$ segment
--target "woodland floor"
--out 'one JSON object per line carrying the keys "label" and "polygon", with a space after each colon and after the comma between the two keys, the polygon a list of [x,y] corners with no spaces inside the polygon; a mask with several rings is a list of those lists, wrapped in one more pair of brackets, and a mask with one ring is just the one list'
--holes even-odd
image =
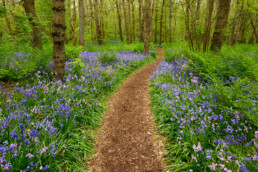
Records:
{"label": "woodland floor", "polygon": [[109,111],[103,116],[103,125],[98,135],[96,145],[96,154],[90,162],[90,170],[93,172],[137,172],[135,171],[144,172],[159,172],[164,171],[164,166],[162,160],[163,151],[160,145],[161,143],[155,137],[155,124],[152,118],[152,114],[150,106],[149,86],[150,82],[150,75],[159,64],[163,57],[163,49],[158,49],[158,60],[148,65],[137,72],[130,76],[111,99],[109,103]]}

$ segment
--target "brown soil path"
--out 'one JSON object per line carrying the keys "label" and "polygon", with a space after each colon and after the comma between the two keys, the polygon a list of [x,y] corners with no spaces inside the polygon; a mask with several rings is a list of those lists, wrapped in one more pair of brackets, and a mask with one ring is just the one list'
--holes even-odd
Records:
{"label": "brown soil path", "polygon": [[96,145],[96,154],[91,162],[90,169],[93,172],[159,172],[164,171],[164,167],[162,163],[162,150],[158,145],[158,141],[155,141],[152,133],[154,133],[155,124],[152,120],[152,115],[149,103],[150,101],[148,91],[149,93],[150,76],[151,74],[163,58],[163,50],[158,48],[158,60],[148,65],[132,75],[129,78],[112,98],[109,103],[110,109],[103,117],[103,124],[101,132],[99,134]]}

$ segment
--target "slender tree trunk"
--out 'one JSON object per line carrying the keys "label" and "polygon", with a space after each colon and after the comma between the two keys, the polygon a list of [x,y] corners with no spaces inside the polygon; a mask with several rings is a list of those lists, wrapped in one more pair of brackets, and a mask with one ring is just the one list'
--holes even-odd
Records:
{"label": "slender tree trunk", "polygon": [[236,10],[235,15],[232,22],[231,35],[230,34],[229,45],[232,46],[234,44],[235,40],[234,41],[235,37],[235,32],[236,28],[237,20],[239,17],[239,8],[240,0],[237,0],[236,5]]}
{"label": "slender tree trunk", "polygon": [[127,0],[128,12],[128,24],[129,38],[129,42],[132,43],[132,34],[131,19],[131,13],[130,0]]}
{"label": "slender tree trunk", "polygon": [[187,42],[190,38],[190,0],[186,0],[186,13],[185,18],[186,32],[185,39]]}
{"label": "slender tree trunk", "polygon": [[127,42],[129,45],[130,41],[129,35],[128,22],[126,12],[125,4],[125,0],[122,0],[122,3],[124,15],[124,19],[126,34]]}
{"label": "slender tree trunk", "polygon": [[[9,31],[9,34],[12,35],[12,33],[13,35],[12,30],[8,16],[5,14],[4,13],[6,23]],[[6,10],[6,1],[4,0],[2,0],[3,9]]]}
{"label": "slender tree trunk", "polygon": [[120,7],[119,2],[120,1],[116,0],[116,6],[118,19],[119,33],[120,39],[123,43],[123,39],[122,26],[122,21],[120,11]]}
{"label": "slender tree trunk", "polygon": [[57,74],[57,77],[61,80],[63,81],[64,77],[65,67],[65,31],[66,27],[65,22],[65,0],[53,0],[53,7],[54,17],[52,33],[53,42],[54,62],[54,70]]}
{"label": "slender tree trunk", "polygon": [[94,33],[93,24],[94,26],[93,21],[93,17],[95,20],[94,13],[92,2],[93,1],[89,0],[90,8],[90,17],[91,31],[91,40],[94,41],[95,35],[94,37]]}
{"label": "slender tree trunk", "polygon": [[99,10],[100,16],[100,25],[101,29],[100,30],[102,38],[102,44],[105,40],[105,35],[106,37],[105,32],[105,28],[104,30],[105,26],[103,12],[103,2],[104,1],[100,0],[100,6]]}
{"label": "slender tree trunk", "polygon": [[159,37],[160,35],[159,43],[161,46],[162,42],[162,33],[163,19],[163,14],[165,2],[165,0],[163,0],[162,6],[161,7],[161,11],[160,24],[160,31],[159,35],[160,33]]}
{"label": "slender tree trunk", "polygon": [[144,26],[144,53],[147,54],[149,53],[149,45],[151,34],[151,24],[152,20],[151,13],[151,0],[145,0],[144,11],[144,21],[145,19]]}
{"label": "slender tree trunk", "polygon": [[131,1],[132,11],[132,21],[133,19],[132,24],[132,41],[135,41],[135,10],[134,1]]}
{"label": "slender tree trunk", "polygon": [[33,31],[32,36],[32,47],[35,48],[41,48],[42,44],[41,34],[41,30],[40,30],[38,18],[35,9],[35,4],[34,0],[24,0],[24,4],[23,5],[25,9],[25,11],[29,17],[29,21],[32,26]]}
{"label": "slender tree trunk", "polygon": [[226,28],[228,20],[228,17],[230,9],[230,4],[231,0],[219,0],[218,12],[215,27],[215,31],[213,35],[212,43],[211,48],[212,51],[216,52],[220,51],[224,40],[224,32]]}
{"label": "slender tree trunk", "polygon": [[174,27],[172,36],[174,37],[171,39],[175,41],[176,37],[175,39],[176,32],[177,20],[177,15],[176,17],[177,12],[177,8],[174,8],[175,15],[174,16]]}
{"label": "slender tree trunk", "polygon": [[203,44],[203,51],[206,52],[207,50],[208,45],[209,47],[210,37],[211,26],[212,22],[211,24],[212,15],[214,8],[214,1],[216,0],[208,0],[207,9],[207,15],[205,23],[205,30]]}
{"label": "slender tree trunk", "polygon": [[154,43],[157,44],[158,42],[158,37],[157,39],[158,31],[158,2],[160,1],[157,1],[155,9],[155,22],[154,37]]}
{"label": "slender tree trunk", "polygon": [[[250,19],[253,30],[253,32],[256,38],[257,41],[258,38],[258,34],[256,30],[256,25],[253,19],[251,12],[248,12],[248,15]],[[250,4],[248,0],[247,3],[247,4],[250,9]],[[257,19],[256,22],[257,24]]]}
{"label": "slender tree trunk", "polygon": [[201,46],[200,39],[201,39],[199,35],[201,34],[199,34],[200,24],[200,12],[201,0],[197,0],[197,7],[196,11],[195,24],[195,32],[196,46],[197,50],[200,50],[200,44]]}
{"label": "slender tree trunk", "polygon": [[70,25],[72,30],[73,36],[73,46],[76,46],[77,39],[77,35],[75,27],[75,24],[76,18],[74,17],[75,15],[74,11],[75,12],[74,8],[75,10],[75,0],[71,0],[71,4],[70,19]]}
{"label": "slender tree trunk", "polygon": [[142,16],[142,0],[139,0],[139,16],[138,20],[139,26],[139,38],[140,42],[143,42],[143,31],[142,27],[143,29]]}
{"label": "slender tree trunk", "polygon": [[79,17],[80,29],[79,44],[83,46],[85,45],[85,41],[84,36],[85,28],[84,30],[85,26],[84,17],[85,13],[84,8],[84,0],[79,0]]}
{"label": "slender tree trunk", "polygon": [[245,35],[247,27],[248,16],[247,12],[248,13],[246,10],[243,16],[243,21],[241,25],[240,32],[239,43],[246,43],[246,33]]}
{"label": "slender tree trunk", "polygon": [[164,25],[164,29],[163,36],[162,37],[165,43],[167,43],[167,9],[165,5],[164,6],[164,13],[163,11],[164,15],[164,23],[163,21]]}
{"label": "slender tree trunk", "polygon": [[96,35],[98,44],[100,45],[102,44],[102,40],[100,28],[99,17],[98,2],[97,0],[94,0],[94,11],[95,23]]}
{"label": "slender tree trunk", "polygon": [[75,2],[76,0],[71,1],[73,2],[73,6],[72,4],[73,10],[73,19],[71,20],[73,20],[74,34],[74,40],[73,45],[76,46],[77,42],[77,37],[78,39],[77,33],[77,29],[76,31],[77,25],[77,18],[76,3]]}
{"label": "slender tree trunk", "polygon": [[245,17],[244,12],[244,3],[245,5],[244,0],[242,0],[241,8],[239,18],[237,29],[235,38],[234,39],[234,43],[232,44],[237,44],[240,36],[242,25],[242,24],[244,20],[244,15]]}
{"label": "slender tree trunk", "polygon": [[144,42],[144,21],[145,23],[144,16],[144,5],[143,7],[144,3],[143,2],[142,9],[142,13],[141,26],[142,38],[142,42]]}
{"label": "slender tree trunk", "polygon": [[172,6],[172,0],[170,0],[170,4],[169,15],[169,40],[170,44],[172,41],[172,8],[173,4]]}

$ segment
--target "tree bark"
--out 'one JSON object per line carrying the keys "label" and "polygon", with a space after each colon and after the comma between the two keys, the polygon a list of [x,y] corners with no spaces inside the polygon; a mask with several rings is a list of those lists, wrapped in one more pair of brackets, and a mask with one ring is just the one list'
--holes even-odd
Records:
{"label": "tree bark", "polygon": [[161,12],[160,23],[160,33],[159,37],[160,35],[159,43],[161,46],[162,42],[162,33],[163,19],[163,13],[165,2],[165,0],[163,0],[161,8]]}
{"label": "tree bark", "polygon": [[102,40],[100,28],[99,17],[98,2],[97,0],[94,0],[94,10],[95,24],[97,41],[100,46],[102,44]]}
{"label": "tree bark", "polygon": [[84,14],[85,16],[84,5],[84,0],[79,0],[79,19],[80,27],[79,40],[79,44],[83,46],[85,45],[85,41],[84,37],[85,27],[84,16],[85,18]]}
{"label": "tree bark", "polygon": [[132,24],[132,41],[135,41],[135,10],[134,1],[131,1],[132,13],[132,21],[133,19]]}
{"label": "tree bark", "polygon": [[170,44],[172,41],[172,8],[173,4],[172,6],[172,0],[170,0],[170,4],[169,15],[169,40]]}
{"label": "tree bark", "polygon": [[241,8],[240,12],[240,16],[237,28],[236,35],[234,39],[234,44],[237,44],[238,43],[241,32],[241,29],[245,19],[243,18],[245,18],[244,11],[244,3],[245,5],[244,0],[242,0]]}
{"label": "tree bark", "polygon": [[139,24],[139,36],[140,42],[143,42],[143,31],[142,28],[143,28],[142,24],[143,26],[142,21],[142,0],[139,0],[139,16],[138,20]]}
{"label": "tree bark", "polygon": [[[252,16],[251,12],[248,12],[248,15],[250,19],[253,30],[253,32],[256,38],[256,42],[258,39],[258,35],[256,29],[256,25],[252,17]],[[250,9],[250,4],[248,0],[247,3],[247,4]],[[257,24],[257,19],[256,22]]]}
{"label": "tree bark", "polygon": [[209,47],[210,37],[211,26],[212,22],[211,24],[212,15],[214,8],[214,1],[216,0],[208,0],[207,9],[207,15],[205,23],[205,30],[203,44],[203,51],[206,52],[207,50],[208,45]]}
{"label": "tree bark", "polygon": [[157,1],[155,9],[155,22],[154,37],[154,44],[157,44],[158,42],[157,33],[158,35],[158,1]]}
{"label": "tree bark", "polygon": [[129,38],[129,42],[132,43],[132,33],[131,18],[131,13],[130,0],[127,0],[128,12],[128,24]]}
{"label": "tree bark", "polygon": [[73,12],[75,12],[75,0],[71,0],[71,4],[70,19],[70,25],[72,30],[73,36],[73,46],[76,46],[77,40],[77,33],[75,27],[76,16],[74,15],[77,15]]}
{"label": "tree bark", "polygon": [[237,19],[239,16],[239,8],[240,0],[237,0],[236,4],[236,8],[235,15],[233,19],[232,24],[231,33],[229,41],[229,46],[232,46],[234,44],[235,40],[234,41],[235,37],[235,33],[237,21]]}
{"label": "tree bark", "polygon": [[152,20],[151,13],[151,0],[145,0],[144,11],[144,21],[145,19],[144,26],[144,52],[145,54],[149,54],[149,45],[151,34],[151,24]]}
{"label": "tree bark", "polygon": [[130,43],[129,32],[128,26],[128,22],[126,12],[125,4],[125,0],[122,0],[123,11],[124,15],[124,19],[126,34],[126,38],[128,45]]}
{"label": "tree bark", "polygon": [[215,27],[215,31],[213,35],[212,43],[211,48],[212,51],[216,52],[220,51],[224,40],[224,32],[226,28],[228,20],[228,17],[230,9],[230,4],[231,0],[219,0],[218,12]]}
{"label": "tree bark", "polygon": [[122,21],[120,12],[120,8],[119,1],[118,0],[114,1],[116,2],[117,15],[118,19],[119,33],[120,39],[123,43],[123,38],[122,25]]}
{"label": "tree bark", "polygon": [[200,24],[200,14],[201,0],[197,0],[197,7],[196,11],[195,24],[195,34],[196,46],[197,50],[200,50],[200,43],[201,45],[200,40],[201,39],[199,35],[201,34],[199,34]]}
{"label": "tree bark", "polygon": [[91,40],[94,41],[95,35],[94,37],[94,32],[93,29],[94,31],[93,27],[94,23],[93,25],[94,12],[92,2],[93,1],[89,0],[90,10],[90,17],[91,31]]}
{"label": "tree bark", "polygon": [[38,18],[35,9],[35,4],[34,0],[24,0],[24,4],[23,4],[25,11],[29,17],[29,21],[32,26],[33,31],[32,34],[32,47],[35,48],[41,48],[42,44],[41,34],[41,30],[40,30]]}
{"label": "tree bark", "polygon": [[190,0],[186,0],[186,9],[185,22],[186,30],[185,41],[188,41],[190,38]]}
{"label": "tree bark", "polygon": [[53,55],[54,61],[54,72],[56,72],[59,79],[63,81],[64,77],[65,69],[65,31],[66,27],[65,22],[65,0],[53,0],[53,8],[54,16],[52,33],[53,43],[53,47],[54,57]]}

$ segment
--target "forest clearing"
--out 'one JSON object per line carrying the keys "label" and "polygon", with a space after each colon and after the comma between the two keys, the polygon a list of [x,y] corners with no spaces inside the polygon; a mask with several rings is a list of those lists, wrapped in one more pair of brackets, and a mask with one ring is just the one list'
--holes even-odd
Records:
{"label": "forest clearing", "polygon": [[201,171],[236,172],[258,172],[258,36],[258,5],[256,0],[1,0],[0,7],[0,171],[81,171],[104,172],[153,172],[182,171],[197,172]]}

